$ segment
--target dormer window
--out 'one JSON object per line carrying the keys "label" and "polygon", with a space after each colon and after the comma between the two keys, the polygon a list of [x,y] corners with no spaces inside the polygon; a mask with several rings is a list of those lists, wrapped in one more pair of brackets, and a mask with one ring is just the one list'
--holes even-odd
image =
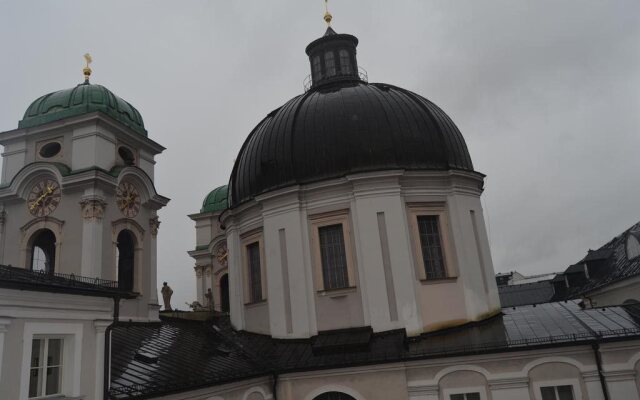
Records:
{"label": "dormer window", "polygon": [[640,256],[640,241],[638,237],[640,236],[640,232],[631,232],[628,237],[626,247],[627,258],[630,260]]}

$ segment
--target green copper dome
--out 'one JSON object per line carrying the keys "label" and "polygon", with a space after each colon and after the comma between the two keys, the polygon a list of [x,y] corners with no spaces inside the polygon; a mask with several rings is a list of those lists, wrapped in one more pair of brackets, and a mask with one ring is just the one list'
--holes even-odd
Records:
{"label": "green copper dome", "polygon": [[142,135],[148,136],[140,113],[131,104],[113,94],[110,90],[100,85],[84,83],[73,88],[62,90],[45,95],[37,99],[28,107],[23,118],[19,123],[18,128],[26,128],[40,125],[70,117],[98,111],[105,114]]}
{"label": "green copper dome", "polygon": [[210,212],[214,212],[223,211],[228,208],[228,186],[224,185],[216,188],[209,193],[204,199],[202,207],[200,211],[201,213]]}

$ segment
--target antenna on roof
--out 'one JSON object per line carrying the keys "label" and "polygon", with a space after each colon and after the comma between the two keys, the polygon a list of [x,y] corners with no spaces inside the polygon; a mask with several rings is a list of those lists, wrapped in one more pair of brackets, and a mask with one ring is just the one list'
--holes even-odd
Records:
{"label": "antenna on roof", "polygon": [[87,53],[82,57],[84,57],[86,64],[84,68],[83,69],[83,73],[85,77],[85,84],[89,84],[89,78],[92,72],[91,68],[88,66],[92,63],[92,59],[91,54]]}
{"label": "antenna on roof", "polygon": [[328,10],[328,0],[325,0],[325,10],[324,19],[327,24],[329,27],[331,26],[332,16],[330,12]]}

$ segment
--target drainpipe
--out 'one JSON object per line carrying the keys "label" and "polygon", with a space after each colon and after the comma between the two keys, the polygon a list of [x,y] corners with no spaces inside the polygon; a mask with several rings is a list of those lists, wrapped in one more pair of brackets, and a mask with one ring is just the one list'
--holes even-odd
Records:
{"label": "drainpipe", "polygon": [[277,394],[278,372],[274,372],[273,375],[272,395],[273,400],[277,400],[278,399]]}
{"label": "drainpipe", "polygon": [[103,400],[109,400],[110,368],[110,352],[111,332],[114,326],[118,323],[119,317],[119,304],[120,298],[117,296],[113,298],[114,302],[113,321],[105,330],[105,343],[104,360],[103,375],[104,373],[103,382]]}
{"label": "drainpipe", "polygon": [[600,348],[599,343],[597,340],[592,346],[594,353],[596,361],[598,372],[603,393],[604,397],[604,400],[610,400],[608,389],[603,370],[602,365],[602,361],[601,354],[599,350]]}

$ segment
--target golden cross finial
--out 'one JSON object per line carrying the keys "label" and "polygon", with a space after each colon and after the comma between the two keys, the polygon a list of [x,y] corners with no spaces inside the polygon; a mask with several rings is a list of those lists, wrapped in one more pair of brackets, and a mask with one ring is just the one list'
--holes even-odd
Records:
{"label": "golden cross finial", "polygon": [[91,68],[88,66],[92,63],[92,59],[91,54],[87,53],[82,57],[84,57],[86,64],[87,65],[83,68],[83,72],[85,77],[85,82],[87,83],[89,82],[89,78],[92,72]]}
{"label": "golden cross finial", "polygon": [[331,26],[332,16],[330,12],[328,10],[328,0],[325,0],[325,10],[324,19],[328,26]]}

